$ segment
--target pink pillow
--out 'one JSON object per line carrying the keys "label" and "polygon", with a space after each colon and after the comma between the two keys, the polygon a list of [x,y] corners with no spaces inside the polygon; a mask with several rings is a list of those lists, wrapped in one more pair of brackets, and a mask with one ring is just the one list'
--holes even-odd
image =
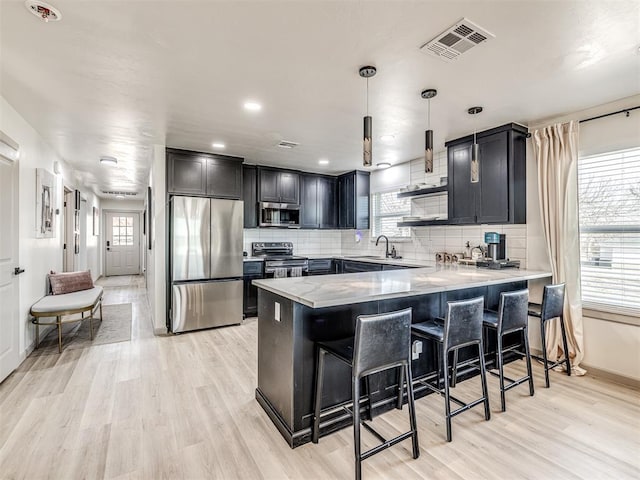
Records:
{"label": "pink pillow", "polygon": [[50,285],[52,294],[57,295],[90,289],[94,287],[90,271],[81,271],[79,272],[53,273],[49,274]]}

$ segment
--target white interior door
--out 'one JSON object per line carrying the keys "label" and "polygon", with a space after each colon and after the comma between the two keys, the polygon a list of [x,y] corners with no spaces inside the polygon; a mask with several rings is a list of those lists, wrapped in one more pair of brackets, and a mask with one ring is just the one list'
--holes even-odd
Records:
{"label": "white interior door", "polygon": [[18,203],[17,198],[18,192],[17,163],[0,156],[0,219],[0,223],[2,230],[0,237],[0,305],[2,306],[0,316],[0,381],[4,380],[20,363],[19,344],[19,320],[18,316],[19,288],[18,273],[14,271],[18,264],[18,234],[17,213]]}
{"label": "white interior door", "polygon": [[106,276],[119,275],[132,275],[140,273],[140,214],[136,212],[117,212],[107,212],[105,216],[105,242]]}

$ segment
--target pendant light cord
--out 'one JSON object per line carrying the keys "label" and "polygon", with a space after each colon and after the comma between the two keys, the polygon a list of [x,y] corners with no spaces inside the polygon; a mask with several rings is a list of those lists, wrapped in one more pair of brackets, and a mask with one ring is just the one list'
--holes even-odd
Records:
{"label": "pendant light cord", "polygon": [[367,77],[366,80],[366,109],[367,117],[369,114],[369,77]]}
{"label": "pendant light cord", "polygon": [[430,100],[431,100],[429,97],[428,102],[428,128],[430,131]]}

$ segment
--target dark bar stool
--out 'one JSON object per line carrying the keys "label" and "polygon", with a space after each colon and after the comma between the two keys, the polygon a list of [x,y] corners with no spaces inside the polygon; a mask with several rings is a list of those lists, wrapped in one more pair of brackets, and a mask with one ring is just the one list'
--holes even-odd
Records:
{"label": "dark bar stool", "polygon": [[[359,315],[356,320],[355,337],[336,341],[317,343],[316,373],[316,385],[314,403],[314,419],[312,437],[314,443],[318,443],[320,421],[325,355],[329,353],[352,367],[352,394],[353,404],[352,411],[354,430],[355,472],[356,479],[361,479],[361,461],[399,442],[412,437],[413,458],[420,457],[410,363],[411,347],[411,308],[404,310],[376,315]],[[398,393],[398,408],[401,408],[404,383],[403,375],[406,375],[407,394],[409,409],[410,430],[388,441],[363,420],[362,425],[380,440],[381,444],[361,454],[360,433],[360,389],[361,379],[375,373],[397,368],[401,369]]]}
{"label": "dark bar stool", "polygon": [[[438,373],[437,388],[423,380],[418,380],[433,391],[439,393],[445,397],[445,411],[447,435],[447,441],[452,441],[451,424],[451,418],[456,415],[472,408],[480,403],[484,403],[485,418],[488,422],[490,418],[489,398],[487,393],[486,370],[485,364],[482,331],[484,297],[479,297],[474,299],[448,302],[447,313],[444,322],[440,319],[432,320],[412,325],[412,335],[435,341],[438,345],[438,358],[440,367]],[[478,345],[478,359],[483,396],[472,402],[466,403],[450,395],[449,368],[449,353],[454,352],[453,370],[451,381],[451,386],[455,386],[457,371],[457,355],[458,349],[471,345]],[[451,412],[451,400],[461,407]],[[444,390],[439,389],[441,374],[444,385]]]}
{"label": "dark bar stool", "polygon": [[[484,326],[496,331],[497,337],[497,358],[498,374],[492,371],[488,372],[498,376],[500,380],[501,404],[502,412],[506,411],[505,392],[510,389],[528,380],[530,396],[534,396],[534,388],[531,364],[531,359],[528,336],[528,289],[501,293],[498,312],[485,311],[483,322]],[[503,335],[519,331],[523,333],[525,351],[524,355],[527,367],[527,375],[516,380],[504,376],[504,353],[518,349],[519,345],[503,348]],[[505,380],[510,383],[505,388]]]}
{"label": "dark bar stool", "polygon": [[[566,372],[569,377],[571,374],[571,369],[569,352],[563,315],[565,288],[565,283],[550,285],[544,286],[542,304],[529,303],[529,308],[528,315],[541,318],[541,340],[543,357],[532,356],[544,363],[545,379],[546,387],[550,388],[549,374],[549,370],[566,362]],[[559,318],[560,323],[565,359],[553,362],[547,359],[547,354],[545,328],[546,322],[555,318]]]}

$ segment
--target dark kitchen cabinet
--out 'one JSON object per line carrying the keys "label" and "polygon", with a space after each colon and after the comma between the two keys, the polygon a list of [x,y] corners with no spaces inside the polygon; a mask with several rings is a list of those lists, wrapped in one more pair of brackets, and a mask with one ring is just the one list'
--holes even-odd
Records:
{"label": "dark kitchen cabinet", "polygon": [[343,266],[342,273],[354,273],[363,272],[380,271],[383,269],[383,265],[377,263],[363,262],[348,260],[343,260]]}
{"label": "dark kitchen cabinet", "polygon": [[174,149],[167,149],[167,189],[169,193],[175,194],[205,196],[217,198],[236,199],[242,199],[242,158],[225,156],[213,154]]}
{"label": "dark kitchen cabinet", "polygon": [[302,228],[327,229],[332,229],[337,227],[337,206],[336,179],[318,175],[304,174],[300,176],[300,196],[301,218],[300,222]]}
{"label": "dark kitchen cabinet", "polygon": [[526,223],[526,127],[515,124],[509,124],[476,134],[479,150],[479,181],[471,184],[471,146],[473,142],[473,135],[446,142],[448,163],[448,200],[449,224],[493,224]]}
{"label": "dark kitchen cabinet", "polygon": [[369,229],[369,201],[370,183],[369,172],[354,171],[338,177],[338,222],[339,228],[346,229]]}
{"label": "dark kitchen cabinet", "polygon": [[331,274],[335,273],[334,265],[334,261],[330,258],[324,259],[308,259],[308,275],[312,276],[315,275],[324,275]]}
{"label": "dark kitchen cabinet", "polygon": [[243,165],[243,193],[242,197],[244,202],[244,228],[258,228],[258,213],[257,190],[257,170],[255,166]]}
{"label": "dark kitchen cabinet", "polygon": [[258,289],[251,282],[255,279],[259,279],[263,278],[263,261],[247,261],[243,263],[243,313],[245,317],[257,316],[257,303]]}
{"label": "dark kitchen cabinet", "polygon": [[258,170],[259,184],[259,202],[266,202],[299,204],[300,200],[300,175],[297,173],[283,170],[260,168]]}

